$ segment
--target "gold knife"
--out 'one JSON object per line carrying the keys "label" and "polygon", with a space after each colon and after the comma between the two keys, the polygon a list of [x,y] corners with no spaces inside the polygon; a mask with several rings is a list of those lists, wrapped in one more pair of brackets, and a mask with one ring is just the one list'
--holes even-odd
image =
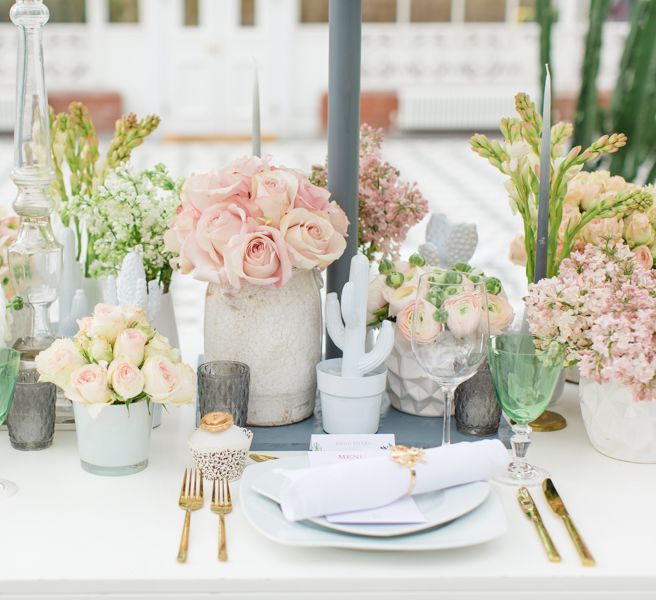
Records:
{"label": "gold knife", "polygon": [[554,513],[561,517],[573,542],[580,559],[583,566],[595,566],[595,561],[574,524],[568,512],[551,479],[547,478],[543,483],[542,487],[547,501]]}
{"label": "gold knife", "polygon": [[279,458],[278,457],[267,455],[252,453],[250,454],[249,455],[250,459],[256,462],[264,462],[272,460],[276,460]]}
{"label": "gold knife", "polygon": [[538,534],[547,554],[549,561],[554,562],[560,562],[561,558],[543,522],[540,514],[531,495],[526,487],[520,487],[517,493],[517,497],[520,505],[527,518],[533,522],[537,530]]}

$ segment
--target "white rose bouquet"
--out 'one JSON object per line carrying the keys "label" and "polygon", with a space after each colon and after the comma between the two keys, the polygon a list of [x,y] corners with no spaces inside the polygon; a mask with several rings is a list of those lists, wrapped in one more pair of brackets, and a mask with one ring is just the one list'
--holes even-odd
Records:
{"label": "white rose bouquet", "polygon": [[130,404],[142,400],[174,405],[192,402],[196,392],[196,378],[194,369],[180,361],[179,351],[170,346],[167,339],[150,327],[144,310],[138,307],[97,304],[93,315],[79,321],[80,329],[75,338],[58,339],[47,349],[38,354],[35,360],[41,381],[54,383],[63,389],[65,396],[74,402],[79,402],[88,406],[92,412],[98,413],[105,404]]}
{"label": "white rose bouquet", "polygon": [[[498,278],[486,276],[484,272],[467,264],[457,263],[448,270],[427,265],[421,255],[413,254],[407,262],[383,260],[379,266],[379,273],[369,285],[368,304],[368,326],[377,327],[384,319],[396,322],[396,329],[405,340],[410,340],[415,303],[419,303],[421,322],[417,332],[418,340],[427,344],[435,339],[442,329],[442,323],[447,322],[452,331],[466,331],[471,321],[477,327],[480,320],[480,312],[483,308],[471,294],[472,284],[484,281],[486,286],[490,333],[499,334],[513,322],[514,313]],[[420,276],[426,273],[432,273],[436,282],[450,284],[443,295],[430,291],[417,300]]]}

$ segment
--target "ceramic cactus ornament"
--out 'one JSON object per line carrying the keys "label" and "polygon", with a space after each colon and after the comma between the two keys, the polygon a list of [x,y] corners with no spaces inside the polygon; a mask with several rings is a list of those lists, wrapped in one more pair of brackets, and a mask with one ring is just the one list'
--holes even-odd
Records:
{"label": "ceramic cactus ornament", "polygon": [[430,218],[426,231],[426,243],[419,246],[419,252],[426,260],[428,264],[447,268],[457,262],[468,263],[472,258],[478,242],[477,225],[468,223],[452,223],[444,213],[434,214]]}
{"label": "ceramic cactus ornament", "polygon": [[367,324],[367,303],[369,276],[369,262],[363,254],[358,254],[351,259],[349,280],[343,287],[341,298],[341,306],[336,293],[328,294],[326,304],[326,324],[328,333],[335,344],[343,353],[341,377],[362,377],[383,363],[392,350],[394,343],[394,334],[391,322],[384,321],[373,347],[369,352],[365,351]]}
{"label": "ceramic cactus ornament", "polygon": [[153,321],[161,306],[162,292],[157,281],[147,282],[142,260],[138,253],[131,251],[124,258],[117,278],[108,278],[104,288],[105,302],[109,304],[128,305],[140,307],[145,309],[151,322]]}

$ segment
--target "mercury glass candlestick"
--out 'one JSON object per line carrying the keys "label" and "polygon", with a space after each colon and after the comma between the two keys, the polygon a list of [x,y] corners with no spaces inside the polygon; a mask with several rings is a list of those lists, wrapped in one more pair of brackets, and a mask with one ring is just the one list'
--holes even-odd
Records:
{"label": "mercury glass candlestick", "polygon": [[61,272],[62,250],[53,233],[49,218],[54,208],[49,189],[53,176],[51,160],[47,93],[45,83],[42,38],[42,29],[49,17],[49,12],[42,0],[18,0],[9,13],[18,30],[18,51],[16,97],[16,120],[14,134],[14,166],[11,176],[18,189],[13,208],[21,219],[16,240],[8,250],[10,273],[16,293],[23,298],[31,310],[32,317],[29,331],[25,331],[14,345],[24,359],[29,360],[52,343],[54,336],[48,315],[51,304],[57,299],[57,288]]}

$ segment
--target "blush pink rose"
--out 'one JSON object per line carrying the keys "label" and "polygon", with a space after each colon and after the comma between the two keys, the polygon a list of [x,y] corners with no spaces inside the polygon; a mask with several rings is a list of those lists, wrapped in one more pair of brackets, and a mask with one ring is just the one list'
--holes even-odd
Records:
{"label": "blush pink rose", "polygon": [[228,172],[237,174],[250,179],[258,173],[269,169],[269,158],[263,158],[255,156],[244,156],[230,163],[224,170]]}
{"label": "blush pink rose", "polygon": [[78,347],[71,339],[65,338],[61,338],[54,341],[47,349],[40,352],[35,358],[35,364],[40,376],[39,381],[50,382],[55,384],[62,388],[68,384],[72,373],[77,369],[86,363]]}
{"label": "blush pink rose", "polygon": [[248,182],[237,174],[222,171],[215,173],[206,173],[194,175],[187,178],[184,183],[181,192],[181,197],[184,202],[190,205],[200,213],[213,205],[219,203],[236,194],[241,191],[247,196]]}
{"label": "blush pink rose", "polygon": [[86,333],[90,338],[103,337],[111,344],[113,344],[120,332],[126,328],[128,324],[127,319],[120,306],[116,306],[99,303],[95,306],[93,316]]}
{"label": "blush pink rose", "polygon": [[622,238],[623,232],[623,221],[614,216],[606,218],[593,218],[588,224],[584,226],[579,235],[584,242],[597,245],[609,240],[618,240]]}
{"label": "blush pink rose", "polygon": [[87,364],[78,368],[72,373],[68,385],[64,387],[65,396],[73,401],[88,404],[96,404],[109,403],[111,400],[111,396],[108,383],[108,375],[106,367],[99,364]]}
{"label": "blush pink rose", "polygon": [[349,221],[344,211],[335,201],[331,201],[327,207],[326,211],[333,227],[342,235],[346,237],[348,232]]}
{"label": "blush pink rose", "polygon": [[321,215],[303,208],[294,208],[282,220],[280,224],[280,231],[287,244],[293,266],[302,269],[325,268],[341,256],[345,250],[346,244],[344,237],[335,230],[329,220]]}
{"label": "blush pink rose", "polygon": [[120,358],[136,366],[140,366],[144,359],[144,352],[145,346],[148,340],[148,336],[139,329],[129,328],[122,331],[118,336],[114,345],[114,350],[113,354],[115,358]]}
{"label": "blush pink rose", "polygon": [[326,189],[312,184],[307,178],[303,178],[299,186],[298,191],[294,204],[294,208],[305,208],[310,210],[327,211],[329,207],[330,192]]}
{"label": "blush pink rose", "polygon": [[653,265],[654,260],[651,251],[649,247],[645,245],[642,245],[637,247],[632,250],[636,258],[637,263],[641,266],[646,269],[651,269]]}
{"label": "blush pink rose", "polygon": [[475,291],[466,291],[459,294],[447,298],[441,307],[447,312],[447,325],[450,332],[456,337],[463,338],[478,330],[481,319],[481,311],[482,305],[480,293]]}
{"label": "blush pink rose", "polygon": [[297,195],[299,187],[298,175],[285,169],[276,169],[259,173],[252,178],[252,193],[253,201],[263,215],[265,224],[278,227],[282,218],[291,207]]}
{"label": "blush pink rose", "polygon": [[108,369],[108,375],[112,388],[119,396],[125,400],[129,400],[139,395],[143,390],[145,381],[144,376],[137,366],[130,362],[122,359],[117,359],[111,363]]}
{"label": "blush pink rose", "polygon": [[144,378],[144,391],[150,397],[153,402],[165,403],[170,395],[172,394],[178,385],[178,371],[175,364],[163,356],[155,356],[147,359],[142,367],[142,371]]}
{"label": "blush pink rose", "polygon": [[243,280],[257,285],[274,285],[281,288],[290,278],[292,267],[286,244],[279,230],[266,226],[260,226],[231,239],[225,251],[225,271],[229,284],[236,289],[240,288]]}
{"label": "blush pink rose", "polygon": [[195,230],[200,212],[189,205],[180,204],[178,208],[169,228],[164,235],[165,250],[176,254],[179,253],[182,245],[188,236]]}
{"label": "blush pink rose", "polygon": [[409,304],[398,313],[396,323],[397,329],[407,341],[412,339],[413,321],[416,317],[415,332],[415,341],[419,344],[425,344],[433,342],[443,330],[443,325],[434,319],[435,306],[426,300],[421,299]]}
{"label": "blush pink rose", "polygon": [[233,236],[241,233],[246,222],[246,213],[241,207],[234,205],[224,206],[217,204],[205,210],[201,215],[196,228],[196,240],[199,247],[207,253],[213,261],[220,265],[223,261],[222,255],[226,245]]}

